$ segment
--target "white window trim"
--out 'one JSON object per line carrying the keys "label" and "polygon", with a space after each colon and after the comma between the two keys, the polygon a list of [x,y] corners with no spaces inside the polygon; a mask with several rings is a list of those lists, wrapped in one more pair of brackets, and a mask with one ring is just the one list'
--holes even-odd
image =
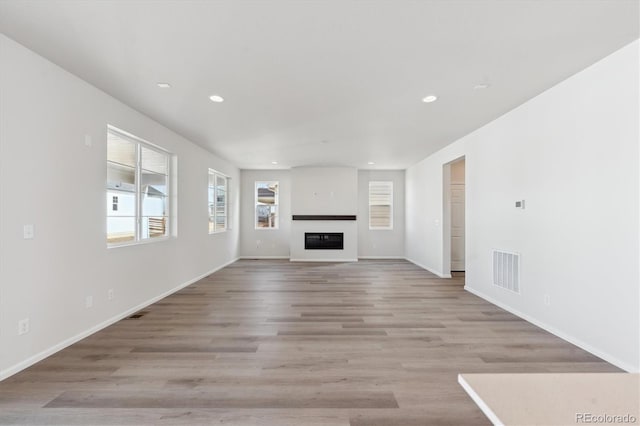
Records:
{"label": "white window trim", "polygon": [[[254,182],[254,229],[258,231],[271,231],[279,229],[280,216],[279,201],[279,196],[280,188],[279,181],[275,180],[260,180]],[[258,223],[257,207],[258,205],[258,183],[277,183],[278,187],[278,191],[276,195],[275,203],[274,204],[277,208],[277,213],[275,225],[274,227],[258,227],[257,223]]]}
{"label": "white window trim", "polygon": [[[172,177],[172,154],[168,151],[160,147],[130,133],[111,125],[107,125],[107,133],[112,133],[122,138],[130,141],[136,145],[135,176],[135,194],[136,198],[135,209],[135,231],[134,240],[121,242],[111,243],[107,242],[107,249],[148,244],[170,240],[172,236],[171,230],[173,225],[171,216],[173,191],[171,179]],[[142,222],[141,217],[142,206],[141,187],[141,146],[167,156],[167,198],[166,210],[168,213],[166,227],[167,231],[165,236],[152,238],[141,239]]]}
{"label": "white window trim", "polygon": [[[218,234],[226,232],[229,230],[229,177],[219,172],[214,169],[208,168],[208,178],[213,175],[215,183],[217,183],[217,179],[219,177],[223,178],[225,183],[225,211],[224,215],[225,219],[225,228],[221,230],[215,230],[216,214],[215,203],[217,199],[217,184],[214,187],[214,216],[208,215],[208,220],[209,222],[213,216],[214,222],[214,227],[213,231],[209,230],[209,235]],[[207,183],[207,210],[208,208],[208,192],[211,187]]]}
{"label": "white window trim", "polygon": [[[369,181],[368,191],[367,196],[368,194],[368,220],[369,230],[379,231],[389,231],[393,230],[394,222],[394,202],[393,204],[394,196],[394,188],[393,181]],[[390,225],[387,227],[379,227],[371,226],[371,205],[370,198],[371,188],[372,184],[390,184],[390,216]]]}

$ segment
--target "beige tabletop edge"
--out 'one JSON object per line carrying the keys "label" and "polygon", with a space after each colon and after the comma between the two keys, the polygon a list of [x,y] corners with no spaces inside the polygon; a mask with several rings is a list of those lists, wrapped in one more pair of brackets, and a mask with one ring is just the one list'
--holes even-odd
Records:
{"label": "beige tabletop edge", "polygon": [[458,375],[458,381],[494,425],[542,425],[547,426],[560,425],[601,424],[640,425],[640,375],[628,373],[558,373],[520,374],[462,374]]}

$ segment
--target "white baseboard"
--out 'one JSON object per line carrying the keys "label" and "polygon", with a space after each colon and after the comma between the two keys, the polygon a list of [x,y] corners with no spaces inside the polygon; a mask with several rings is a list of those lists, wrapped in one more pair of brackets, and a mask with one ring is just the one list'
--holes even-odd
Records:
{"label": "white baseboard", "polygon": [[464,289],[469,292],[513,314],[550,333],[588,352],[630,373],[639,373],[639,367],[620,360],[620,359],[590,345],[558,329],[506,305],[479,291],[465,285]]}
{"label": "white baseboard", "polygon": [[203,274],[179,285],[176,287],[150,299],[137,305],[98,324],[47,349],[12,366],[0,371],[0,381],[1,381],[19,372],[44,359],[65,348],[107,327],[176,292],[237,261],[238,257]]}
{"label": "white baseboard", "polygon": [[265,260],[272,259],[289,259],[289,256],[240,256],[239,259],[247,260],[258,260],[267,259]]}
{"label": "white baseboard", "polygon": [[342,258],[338,259],[298,259],[290,258],[291,263],[292,262],[356,262],[358,261],[357,257],[356,259],[346,259]]}
{"label": "white baseboard", "polygon": [[429,267],[409,258],[404,257],[406,260],[424,269],[441,278],[452,278],[451,274],[443,274],[439,271],[437,271]]}
{"label": "white baseboard", "polygon": [[406,258],[403,256],[358,256],[359,259],[368,260],[403,260]]}

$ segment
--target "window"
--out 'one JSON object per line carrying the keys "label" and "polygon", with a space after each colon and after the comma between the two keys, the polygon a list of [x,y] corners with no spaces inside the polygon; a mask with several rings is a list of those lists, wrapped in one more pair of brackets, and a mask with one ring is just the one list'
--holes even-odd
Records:
{"label": "window", "polygon": [[169,221],[169,176],[170,154],[140,140],[133,136],[109,127],[107,133],[107,181],[106,190],[107,212],[107,242],[109,246],[125,243],[133,243],[167,236]]}
{"label": "window", "polygon": [[267,182],[261,181],[255,183],[255,205],[256,209],[255,224],[255,229],[278,229],[278,191],[279,183],[276,181]]}
{"label": "window", "polygon": [[377,182],[371,181],[369,184],[369,229],[374,230],[389,230],[393,229],[393,182],[387,181]]}
{"label": "window", "polygon": [[209,223],[209,234],[225,231],[228,229],[227,224],[227,211],[228,207],[227,192],[227,177],[209,168],[208,189]]}

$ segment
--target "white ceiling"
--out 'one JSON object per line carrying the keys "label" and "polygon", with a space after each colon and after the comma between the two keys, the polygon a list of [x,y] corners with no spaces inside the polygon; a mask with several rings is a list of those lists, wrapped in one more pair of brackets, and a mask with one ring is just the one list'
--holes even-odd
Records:
{"label": "white ceiling", "polygon": [[[341,1],[26,1],[0,0],[0,31],[200,145],[243,168],[284,168],[303,165],[346,165],[364,168],[404,169],[639,37],[638,0],[591,0]],[[431,93],[439,95],[439,101],[426,105],[420,99]],[[226,102],[216,105],[207,98],[212,94],[222,95]],[[158,89],[156,82],[170,82],[172,89]],[[479,83],[490,83],[490,89],[473,90]]]}

